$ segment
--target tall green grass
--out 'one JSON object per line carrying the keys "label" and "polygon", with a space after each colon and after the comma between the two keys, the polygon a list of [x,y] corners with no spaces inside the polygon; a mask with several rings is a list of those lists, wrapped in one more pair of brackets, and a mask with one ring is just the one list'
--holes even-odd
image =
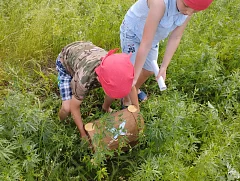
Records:
{"label": "tall green grass", "polygon": [[[61,103],[57,86],[57,74],[55,70],[55,59],[63,46],[77,40],[91,41],[95,44],[108,50],[113,48],[120,47],[119,32],[119,27],[126,11],[135,1],[131,0],[123,1],[100,0],[96,1],[88,0],[84,1],[74,0],[70,1],[62,0],[30,0],[22,1],[18,0],[10,1],[2,0],[0,4],[0,132],[0,180],[142,180],[190,180],[240,180],[240,103],[240,43],[239,30],[240,24],[239,17],[240,3],[236,0],[221,0],[215,1],[208,10],[195,14],[187,27],[180,45],[168,69],[166,82],[168,87],[167,91],[160,92],[154,78],[149,79],[143,88],[149,95],[149,100],[141,104],[141,111],[144,117],[146,126],[144,131],[139,140],[139,144],[124,154],[119,150],[115,153],[104,150],[96,153],[91,152],[85,143],[81,141],[76,127],[72,120],[68,123],[58,121],[57,113]],[[96,89],[84,101],[81,111],[85,123],[98,119],[104,115],[100,109],[104,94],[101,89]],[[159,64],[164,53],[166,41],[160,43]],[[119,103],[115,101],[113,108],[119,110]]]}

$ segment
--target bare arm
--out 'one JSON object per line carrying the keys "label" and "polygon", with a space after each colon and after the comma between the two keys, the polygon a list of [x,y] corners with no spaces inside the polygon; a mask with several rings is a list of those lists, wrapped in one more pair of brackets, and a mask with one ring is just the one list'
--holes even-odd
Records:
{"label": "bare arm", "polygon": [[139,111],[139,104],[137,95],[137,91],[135,86],[133,86],[129,95],[131,100],[132,105],[135,105]]}
{"label": "bare arm", "polygon": [[70,108],[72,116],[77,127],[81,135],[81,137],[85,137],[87,136],[84,127],[81,116],[80,108],[80,104],[83,102],[77,99],[73,96],[72,97],[70,105]]}
{"label": "bare arm", "polygon": [[176,50],[179,45],[181,39],[185,28],[186,28],[188,21],[189,23],[190,17],[190,15],[183,24],[175,29],[174,29],[169,38],[166,49],[164,56],[163,61],[161,65],[159,73],[157,77],[157,80],[161,75],[164,79],[165,81],[166,77],[166,71],[169,64]]}
{"label": "bare arm", "polygon": [[134,64],[135,71],[135,75],[133,84],[134,86],[140,74],[145,61],[150,50],[152,45],[152,42],[154,38],[158,25],[164,14],[165,10],[165,5],[163,0],[148,0],[149,11],[144,28],[142,40],[139,47],[136,57],[135,66]]}
{"label": "bare arm", "polygon": [[112,109],[110,107],[112,103],[114,100],[114,99],[110,97],[106,94],[105,95],[104,102],[102,106],[103,111],[108,112],[112,112]]}

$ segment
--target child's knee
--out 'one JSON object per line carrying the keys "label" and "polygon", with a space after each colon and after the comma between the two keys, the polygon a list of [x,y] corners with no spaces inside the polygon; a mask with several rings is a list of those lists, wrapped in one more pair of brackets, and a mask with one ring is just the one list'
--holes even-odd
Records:
{"label": "child's knee", "polygon": [[60,120],[62,120],[66,119],[66,118],[70,113],[71,112],[70,107],[70,100],[66,100],[68,101],[63,101],[62,104],[61,109],[60,107],[59,116]]}
{"label": "child's knee", "polygon": [[63,102],[61,109],[64,113],[69,114],[70,114],[71,110],[70,109],[70,104],[64,104]]}

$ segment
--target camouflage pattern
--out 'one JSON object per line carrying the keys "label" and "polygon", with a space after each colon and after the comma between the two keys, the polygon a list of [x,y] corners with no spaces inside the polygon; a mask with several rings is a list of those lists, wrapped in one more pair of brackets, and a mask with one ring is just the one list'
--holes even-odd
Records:
{"label": "camouflage pattern", "polygon": [[71,86],[73,95],[79,100],[82,100],[86,94],[87,93],[91,90],[93,89],[101,86],[99,82],[98,82],[96,78],[97,76],[95,72],[95,68],[100,64],[101,58],[105,56],[107,53],[105,50],[94,45],[90,42],[85,42],[79,41],[70,44],[63,48],[60,54],[60,60],[65,68],[68,74],[72,76]]}

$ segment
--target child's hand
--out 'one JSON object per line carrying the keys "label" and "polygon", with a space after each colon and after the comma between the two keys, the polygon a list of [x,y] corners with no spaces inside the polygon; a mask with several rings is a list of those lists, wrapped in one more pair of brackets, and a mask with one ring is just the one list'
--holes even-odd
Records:
{"label": "child's hand", "polygon": [[102,106],[102,110],[105,112],[110,113],[113,111],[110,107],[108,108],[107,109]]}
{"label": "child's hand", "polygon": [[82,144],[87,146],[89,149],[93,149],[93,146],[91,142],[91,140],[87,135],[82,137],[81,136]]}
{"label": "child's hand", "polygon": [[162,76],[165,82],[166,76],[166,69],[160,68],[159,72],[156,78],[157,81],[160,77],[161,76]]}

